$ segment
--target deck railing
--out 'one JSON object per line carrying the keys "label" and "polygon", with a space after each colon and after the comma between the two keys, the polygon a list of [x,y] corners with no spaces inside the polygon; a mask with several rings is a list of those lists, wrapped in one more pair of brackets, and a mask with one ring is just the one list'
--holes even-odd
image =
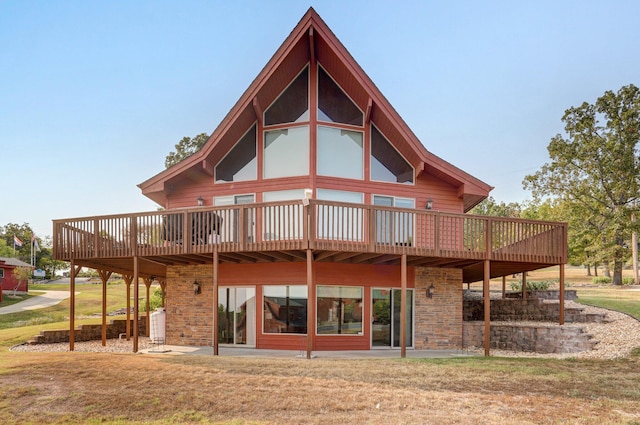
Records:
{"label": "deck railing", "polygon": [[145,256],[165,256],[212,253],[215,248],[222,253],[272,251],[292,251],[306,249],[384,254],[405,254],[420,256],[561,264],[566,262],[566,224],[562,223],[458,214],[314,200],[250,204],[219,207],[202,207],[128,214],[54,220],[54,257],[59,260]]}

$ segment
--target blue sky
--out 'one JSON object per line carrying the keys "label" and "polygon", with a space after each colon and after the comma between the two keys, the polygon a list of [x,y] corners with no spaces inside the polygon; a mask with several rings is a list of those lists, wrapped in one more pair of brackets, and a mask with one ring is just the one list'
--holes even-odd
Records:
{"label": "blue sky", "polygon": [[4,195],[0,212],[0,225],[29,223],[40,238],[52,233],[51,219],[154,210],[156,204],[142,196],[136,185],[164,169],[164,158],[182,137],[213,131],[307,10],[312,5],[430,151],[495,187],[493,197],[504,202],[529,200],[530,194],[522,189],[522,179],[548,161],[546,148],[552,136],[563,131],[561,118],[566,108],[593,101],[607,90],[617,91],[622,85],[640,85],[640,2],[636,1],[326,1],[46,1],[0,0],[0,146],[4,155],[2,178]]}

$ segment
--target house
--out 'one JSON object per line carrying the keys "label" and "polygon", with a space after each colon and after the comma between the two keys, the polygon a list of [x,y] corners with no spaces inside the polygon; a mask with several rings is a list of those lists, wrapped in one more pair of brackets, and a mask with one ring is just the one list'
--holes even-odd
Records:
{"label": "house", "polygon": [[[314,350],[362,350],[399,348],[403,357],[407,349],[455,349],[463,346],[463,282],[483,281],[487,289],[490,278],[566,263],[566,224],[465,215],[488,195],[492,187],[429,152],[314,10],[309,10],[197,153],[139,185],[143,194],[163,207],[163,211],[54,221],[54,258],[70,262],[73,277],[82,266],[99,269],[104,283],[112,271],[123,274],[128,285],[143,278],[148,292],[151,281],[159,281],[166,294],[166,343],[178,345],[213,346],[216,354],[219,344],[247,347],[306,350],[308,357]],[[486,336],[490,325],[486,301]],[[138,300],[138,284],[134,284],[134,300]],[[73,350],[73,311],[70,346]],[[135,324],[140,310],[134,305]],[[134,352],[138,345],[134,326]]]}
{"label": "house", "polygon": [[[32,266],[16,258],[8,257],[0,257],[0,293],[5,292],[14,291],[28,293],[28,282],[26,281],[18,282],[14,275],[14,270],[18,267],[27,267],[32,268]],[[2,299],[0,294],[0,296],[0,302]]]}

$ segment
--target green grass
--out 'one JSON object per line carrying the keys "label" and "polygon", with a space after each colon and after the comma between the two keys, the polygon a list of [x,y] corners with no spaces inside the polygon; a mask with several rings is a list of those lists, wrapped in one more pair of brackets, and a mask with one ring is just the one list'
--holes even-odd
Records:
{"label": "green grass", "polygon": [[608,286],[607,287],[591,288],[580,288],[577,292],[578,298],[577,302],[588,305],[617,311],[628,314],[640,320],[640,291],[634,291],[624,288]]}
{"label": "green grass", "polygon": [[11,305],[28,299],[32,297],[33,295],[20,294],[16,294],[15,298],[12,294],[14,291],[8,291],[4,290],[2,296],[2,300],[0,303],[0,307],[6,307]]}

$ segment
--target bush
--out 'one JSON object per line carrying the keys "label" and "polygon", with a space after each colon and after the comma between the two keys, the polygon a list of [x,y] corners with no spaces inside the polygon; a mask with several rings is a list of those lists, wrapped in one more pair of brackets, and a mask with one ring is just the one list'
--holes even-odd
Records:
{"label": "bush", "polygon": [[[526,291],[544,291],[548,290],[553,283],[552,281],[527,281],[526,286]],[[518,292],[522,292],[522,281],[512,282],[511,285],[512,290]]]}
{"label": "bush", "polygon": [[152,311],[162,306],[162,289],[160,288],[156,288],[152,293],[150,297],[149,304],[150,302],[150,310]]}
{"label": "bush", "polygon": [[622,281],[622,285],[628,286],[629,285],[634,285],[635,281],[633,277],[623,277]]}
{"label": "bush", "polygon": [[606,277],[602,276],[603,277],[593,277],[592,279],[592,283],[597,284],[609,284],[613,281],[612,280],[610,277]]}

